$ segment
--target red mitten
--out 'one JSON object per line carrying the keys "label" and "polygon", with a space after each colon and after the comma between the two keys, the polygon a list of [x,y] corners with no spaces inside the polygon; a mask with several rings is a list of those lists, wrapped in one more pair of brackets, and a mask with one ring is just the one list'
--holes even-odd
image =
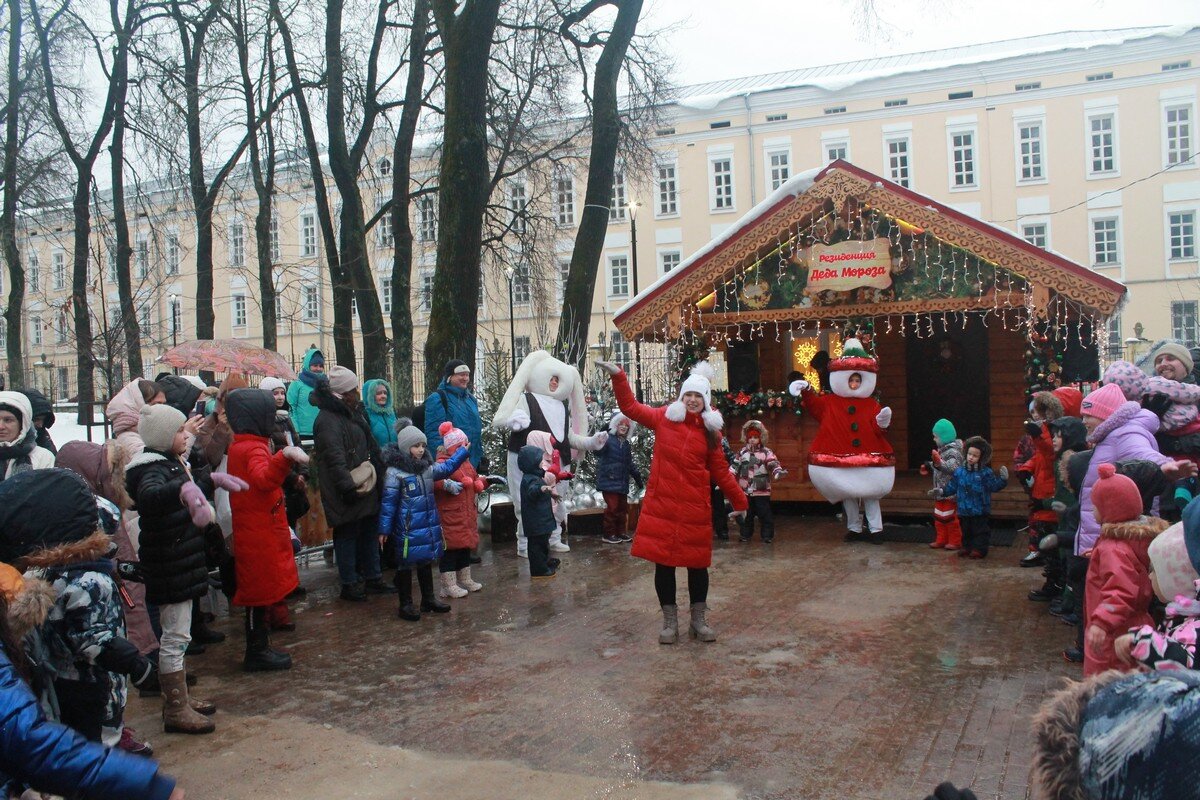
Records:
{"label": "red mitten", "polygon": [[942,462],[942,459],[938,450],[936,448],[931,451],[931,459],[932,463],[936,466],[940,466]]}

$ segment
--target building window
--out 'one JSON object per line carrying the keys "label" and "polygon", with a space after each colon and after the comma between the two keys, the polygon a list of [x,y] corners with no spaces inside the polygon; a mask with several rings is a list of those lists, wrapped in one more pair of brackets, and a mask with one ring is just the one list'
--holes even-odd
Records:
{"label": "building window", "polygon": [[1192,146],[1191,119],[1193,115],[1193,108],[1190,104],[1165,107],[1165,124],[1167,159],[1167,165],[1183,164],[1192,158]]}
{"label": "building window", "polygon": [[678,214],[678,197],[677,166],[675,162],[660,164],[658,168],[658,199],[657,210],[658,216],[672,216]]}
{"label": "building window", "polygon": [[1085,77],[1086,82],[1093,82],[1109,80],[1113,79],[1113,74],[1110,70],[1109,72],[1105,72],[1092,74]]}
{"label": "building window", "polygon": [[664,274],[670,272],[679,266],[681,262],[681,253],[678,251],[665,251],[660,254],[661,273]]}
{"label": "building window", "polygon": [[40,291],[40,267],[38,254],[32,250],[28,255],[27,270],[27,280],[30,291],[35,292]]}
{"label": "building window", "polygon": [[841,106],[827,107],[822,110],[825,115],[831,115],[845,113],[846,111],[846,106]]}
{"label": "building window", "polygon": [[1088,117],[1089,143],[1089,173],[1095,174],[1116,172],[1116,118],[1114,113],[1108,113]]}
{"label": "building window", "polygon": [[152,309],[149,302],[144,302],[138,305],[138,322],[141,333],[148,337],[152,337]]}
{"label": "building window", "polygon": [[392,311],[392,279],[390,276],[381,278],[380,294],[381,298],[382,313],[386,315],[390,315]]}
{"label": "building window", "polygon": [[627,213],[627,202],[624,170],[615,170],[613,176],[612,191],[610,197],[610,221],[625,221]]}
{"label": "building window", "polygon": [[247,313],[246,298],[245,294],[237,293],[232,295],[232,326],[235,328],[245,328],[247,320]]}
{"label": "building window", "polygon": [[56,344],[62,344],[66,343],[68,339],[69,323],[68,313],[65,307],[60,309],[56,317]]}
{"label": "building window", "polygon": [[899,99],[884,100],[884,107],[889,108],[906,106],[909,101],[905,98],[897,98]]}
{"label": "building window", "polygon": [[180,246],[179,234],[174,232],[169,232],[166,237],[166,275],[176,275],[179,273],[181,253]]}
{"label": "building window", "polygon": [[241,222],[235,222],[230,225],[229,232],[229,262],[231,267],[240,268],[245,266],[245,225]]}
{"label": "building window", "polygon": [[609,261],[609,297],[626,297],[629,293],[629,282],[630,278],[628,257],[624,255],[610,256]]}
{"label": "building window", "polygon": [[515,359],[519,364],[531,351],[531,341],[529,336],[519,336],[514,338],[513,343],[513,354]]}
{"label": "building window", "polygon": [[514,267],[512,282],[512,286],[513,300],[514,304],[529,304],[532,298],[531,271],[528,264],[519,264]]}
{"label": "building window", "polygon": [[632,364],[632,349],[629,342],[625,340],[620,332],[615,330],[611,332],[609,340],[609,354],[612,362],[618,365],[628,372]]}
{"label": "building window", "polygon": [[951,131],[950,137],[952,174],[952,189],[959,188],[974,188],[977,184],[975,152],[975,132],[971,130]]}
{"label": "building window", "polygon": [[1161,65],[1161,71],[1165,72],[1185,69],[1189,69],[1191,66],[1191,60],[1182,60],[1184,61],[1169,62]]}
{"label": "building window", "polygon": [[1039,120],[1020,122],[1017,125],[1018,153],[1019,163],[1019,181],[1039,181],[1044,179],[1044,158],[1043,123]]}
{"label": "building window", "polygon": [[1098,267],[1115,265],[1119,263],[1119,226],[1117,217],[1106,217],[1092,219],[1092,247],[1093,265]]}
{"label": "building window", "polygon": [[435,198],[431,195],[423,195],[417,199],[418,223],[418,235],[421,242],[434,242],[437,238],[437,212]]}
{"label": "building window", "polygon": [[134,252],[137,279],[144,281],[149,278],[149,241],[147,237],[143,236],[139,236],[135,243],[135,254]]}
{"label": "building window", "polygon": [[30,336],[31,344],[36,345],[43,345],[43,326],[42,317],[36,315],[30,317]]}
{"label": "building window", "polygon": [[170,332],[173,338],[177,337],[182,330],[182,305],[180,299],[174,298],[169,300],[169,304]]}
{"label": "building window", "polygon": [[1200,341],[1200,332],[1198,332],[1198,301],[1175,301],[1171,303],[1171,315],[1172,337],[1186,343],[1189,347],[1194,346]]}
{"label": "building window", "polygon": [[785,121],[789,118],[787,113],[778,113],[776,114],[766,114],[766,122],[776,122]]}
{"label": "building window", "polygon": [[777,189],[790,178],[790,150],[768,152],[768,174],[771,191]]}
{"label": "building window", "polygon": [[660,137],[674,135],[675,133],[675,127],[666,127],[664,128],[660,128],[655,130],[655,135]]}
{"label": "building window", "polygon": [[973,90],[961,91],[948,93],[948,99],[950,100],[969,99],[973,97]]}
{"label": "building window", "polygon": [[121,308],[119,304],[117,305],[110,305],[108,309],[107,320],[107,324],[110,331],[114,331],[123,325]]}
{"label": "building window", "polygon": [[1015,85],[1015,91],[1019,92],[1035,90],[1041,88],[1041,82],[1029,82],[1025,83],[1019,83]]}
{"label": "building window", "polygon": [[303,320],[307,322],[314,322],[319,319],[320,311],[320,297],[317,286],[308,284],[301,287],[301,299],[303,312]]}
{"label": "building window", "polygon": [[269,231],[271,258],[273,263],[278,263],[281,259],[281,249],[280,224],[278,214],[274,209],[272,209],[269,226]]}
{"label": "building window", "polygon": [[315,213],[310,212],[300,214],[300,244],[301,256],[307,258],[316,257],[318,253],[317,224]]}
{"label": "building window", "polygon": [[418,310],[425,313],[430,312],[432,307],[432,299],[434,291],[434,286],[435,274],[433,270],[426,270],[421,272],[418,290]]}
{"label": "building window", "polygon": [[5,349],[7,345],[7,328],[5,320],[0,317],[0,350]]}
{"label": "building window", "polygon": [[734,206],[733,181],[732,161],[729,157],[710,160],[711,191],[712,190],[710,210],[717,211],[733,210]]}
{"label": "building window", "polygon": [[1106,354],[1109,360],[1116,360],[1121,358],[1123,354],[1122,323],[1120,314],[1115,314],[1107,320],[1106,331],[1107,335],[1106,342]]}
{"label": "building window", "polygon": [[554,212],[557,225],[564,227],[569,227],[575,225],[574,212],[574,189],[573,178],[569,173],[561,172],[554,177],[554,200],[555,207]]}
{"label": "building window", "polygon": [[1168,212],[1169,256],[1171,260],[1194,260],[1196,256],[1196,212],[1192,211]]}
{"label": "building window", "polygon": [[565,292],[570,270],[571,261],[568,258],[558,259],[557,265],[558,277],[558,286],[557,297],[561,303],[565,297]]}
{"label": "building window", "polygon": [[66,286],[65,252],[57,251],[52,254],[53,274],[53,285],[55,290],[64,290]]}
{"label": "building window", "polygon": [[509,186],[509,194],[508,203],[511,216],[511,229],[518,234],[525,234],[528,229],[527,209],[528,205],[527,188],[524,182],[512,182]]}
{"label": "building window", "polygon": [[1033,246],[1045,249],[1048,247],[1048,224],[1044,222],[1024,224],[1021,227],[1021,235],[1024,240]]}
{"label": "building window", "polygon": [[377,165],[378,171],[380,176],[385,177],[390,176],[392,172],[392,163],[388,157],[382,157],[378,160]]}
{"label": "building window", "polygon": [[887,160],[888,176],[894,183],[907,188],[911,186],[910,151],[910,140],[906,137],[901,138],[889,139],[885,142]]}
{"label": "building window", "polygon": [[823,143],[824,155],[826,164],[830,163],[836,160],[843,160],[848,161],[849,145],[847,141],[831,141]]}
{"label": "building window", "polygon": [[715,129],[728,128],[732,125],[730,121],[726,120],[727,121],[722,121],[710,122],[710,129]]}
{"label": "building window", "polygon": [[377,209],[377,213],[382,212],[376,223],[378,242],[381,247],[393,247],[395,243],[392,222],[392,212],[390,206],[387,211],[382,211],[386,204],[386,200],[380,199]]}

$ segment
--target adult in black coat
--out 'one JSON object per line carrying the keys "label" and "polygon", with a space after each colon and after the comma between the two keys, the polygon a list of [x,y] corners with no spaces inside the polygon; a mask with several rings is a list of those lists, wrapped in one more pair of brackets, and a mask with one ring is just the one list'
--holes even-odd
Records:
{"label": "adult in black coat", "polygon": [[29,399],[32,409],[33,424],[36,430],[36,446],[41,447],[57,455],[57,449],[48,431],[55,424],[55,416],[52,403],[43,393],[36,389],[23,389],[19,391]]}
{"label": "adult in black coat", "polygon": [[[379,511],[383,466],[380,449],[371,433],[361,402],[358,377],[346,367],[336,366],[327,370],[328,380],[320,383],[309,396],[310,402],[320,410],[313,424],[314,452],[322,501],[327,521],[333,529],[335,555],[342,585],[341,599],[364,602],[368,594],[384,594],[395,590],[382,581],[376,522]],[[351,473],[357,469],[359,480]],[[365,490],[367,481],[373,485]]]}
{"label": "adult in black coat", "polygon": [[155,381],[161,388],[165,397],[165,403],[178,410],[186,416],[190,416],[202,392],[200,388],[186,378],[172,374],[167,374],[159,377]]}

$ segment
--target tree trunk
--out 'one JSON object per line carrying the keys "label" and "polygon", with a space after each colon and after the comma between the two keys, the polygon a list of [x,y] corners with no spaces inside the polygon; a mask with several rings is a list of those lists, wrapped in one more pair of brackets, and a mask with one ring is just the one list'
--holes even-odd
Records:
{"label": "tree trunk", "polygon": [[393,381],[397,408],[406,409],[414,404],[412,315],[410,303],[414,237],[410,220],[410,192],[412,148],[422,106],[430,9],[428,0],[415,0],[410,37],[409,70],[405,93],[405,98],[393,151],[392,198],[391,216],[394,244],[391,283],[391,323],[393,338]]}
{"label": "tree trunk", "polygon": [[[132,289],[131,262],[132,253],[124,193],[124,145],[126,100],[128,87],[127,74],[123,72],[119,75],[114,73],[113,80],[117,85],[111,146],[112,211],[116,245],[115,265],[119,300],[121,311],[118,325],[124,336],[128,368],[130,377],[141,377],[143,373],[139,319]],[[100,314],[107,314],[107,309],[100,309]],[[98,275],[101,281],[105,280],[105,275]]]}
{"label": "tree trunk", "polygon": [[582,367],[587,354],[592,301],[609,220],[608,206],[611,202],[615,160],[622,127],[618,104],[618,81],[629,45],[634,35],[643,0],[617,0],[618,14],[596,65],[593,93],[593,115],[588,174],[583,213],[577,233],[566,285],[556,347],[566,362]]}
{"label": "tree trunk", "polygon": [[89,200],[94,161],[90,161],[79,172],[73,203],[74,231],[72,290],[71,296],[77,360],[78,400],[78,418],[83,422],[85,411],[90,418],[94,400],[93,341],[90,309],[87,296],[90,234],[91,230]]}
{"label": "tree trunk", "polygon": [[444,141],[439,168],[439,235],[429,330],[425,348],[425,390],[435,388],[443,364],[452,357],[474,364],[478,313],[477,298],[481,277],[482,230],[490,189],[490,173],[487,155],[487,114],[489,57],[498,16],[499,0],[470,0],[459,5],[452,0],[435,0],[433,10],[443,43],[445,91]]}
{"label": "tree trunk", "polygon": [[0,218],[0,246],[9,276],[9,296],[4,315],[6,330],[6,350],[8,386],[15,389],[25,383],[23,340],[25,334],[24,305],[26,290],[24,267],[16,241],[16,223],[18,199],[18,183],[19,115],[24,87],[20,78],[20,59],[22,39],[22,12],[20,0],[8,0],[10,17],[7,68],[8,105],[5,117],[5,137],[3,159],[4,198]]}

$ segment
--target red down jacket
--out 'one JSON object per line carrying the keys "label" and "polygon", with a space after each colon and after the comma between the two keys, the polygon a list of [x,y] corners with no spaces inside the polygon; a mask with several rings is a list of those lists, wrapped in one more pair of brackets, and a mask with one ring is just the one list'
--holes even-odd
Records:
{"label": "red down jacket", "polygon": [[[440,480],[434,482],[435,499],[446,549],[473,549],[478,546],[479,538],[477,519],[476,494],[482,490],[482,482],[468,459],[448,479],[462,483],[462,490],[456,496],[444,490],[444,481]],[[437,457],[439,462],[447,461],[451,456],[443,452]]]}
{"label": "red down jacket", "polygon": [[626,374],[622,371],[612,377],[616,398],[621,411],[633,421],[655,431],[655,441],[647,487],[630,554],[655,563],[673,567],[705,568],[711,565],[712,545],[712,524],[709,482],[718,485],[735,510],[744,511],[749,506],[746,496],[738,486],[720,447],[710,448],[703,420],[699,414],[689,413],[681,423],[666,419],[666,407],[653,408],[637,402],[630,388]]}
{"label": "red down jacket", "polygon": [[250,483],[248,490],[229,494],[234,527],[233,546],[238,587],[233,602],[242,606],[268,606],[280,601],[298,586],[298,576],[284,504],[282,485],[291,472],[292,462],[281,453],[271,454],[266,437],[242,433],[237,433],[228,452],[227,472]]}

